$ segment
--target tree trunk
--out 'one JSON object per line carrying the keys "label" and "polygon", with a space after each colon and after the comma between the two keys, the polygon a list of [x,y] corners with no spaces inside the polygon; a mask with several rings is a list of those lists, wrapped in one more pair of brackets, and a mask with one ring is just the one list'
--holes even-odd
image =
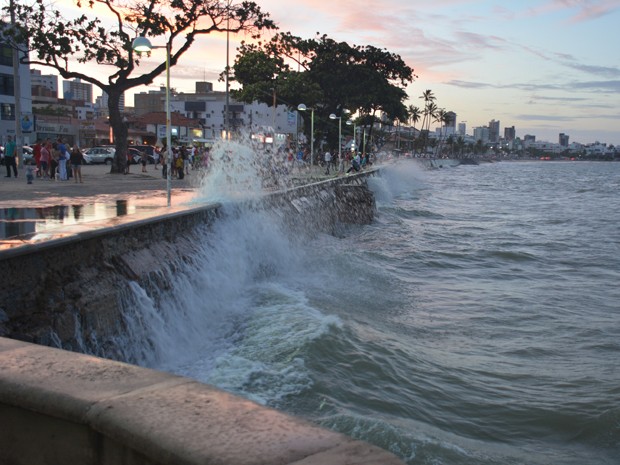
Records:
{"label": "tree trunk", "polygon": [[123,92],[110,85],[109,87],[103,91],[108,92],[108,99],[109,121],[113,132],[115,148],[116,149],[114,158],[111,169],[111,174],[125,174],[127,162],[128,134],[127,124],[123,119],[120,109],[120,98]]}

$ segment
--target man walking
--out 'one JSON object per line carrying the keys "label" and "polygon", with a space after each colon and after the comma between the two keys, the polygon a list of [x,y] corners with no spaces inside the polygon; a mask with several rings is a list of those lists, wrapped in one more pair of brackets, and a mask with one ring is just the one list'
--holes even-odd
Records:
{"label": "man walking", "polygon": [[7,136],[7,142],[4,149],[4,161],[6,168],[6,177],[11,178],[11,167],[12,167],[15,179],[18,175],[16,161],[16,145],[11,136]]}

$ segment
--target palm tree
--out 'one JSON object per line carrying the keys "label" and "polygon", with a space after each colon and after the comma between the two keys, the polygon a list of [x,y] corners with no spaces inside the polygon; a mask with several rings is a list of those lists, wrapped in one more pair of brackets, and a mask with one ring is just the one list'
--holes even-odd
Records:
{"label": "palm tree", "polygon": [[413,129],[412,130],[412,138],[411,136],[412,145],[413,147],[413,143],[415,136],[415,126],[419,121],[421,117],[421,115],[420,108],[416,106],[412,105],[411,104],[408,108],[409,120],[411,121]]}
{"label": "palm tree", "polygon": [[[426,156],[426,151],[429,139],[430,127],[431,122],[437,117],[438,108],[434,101],[429,101],[424,110],[426,122],[425,134],[424,141],[424,153]],[[437,144],[433,144],[434,147]]]}

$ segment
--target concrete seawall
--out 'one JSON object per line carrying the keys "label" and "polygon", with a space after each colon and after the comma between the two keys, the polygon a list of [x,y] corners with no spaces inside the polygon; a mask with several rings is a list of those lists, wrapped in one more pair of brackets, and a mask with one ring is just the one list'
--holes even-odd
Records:
{"label": "concrete seawall", "polygon": [[[123,332],[121,296],[129,281],[156,282],[162,271],[184,261],[191,261],[199,236],[225,213],[219,204],[184,209],[137,221],[115,224],[59,239],[0,252],[0,275],[11,278],[0,283],[0,335],[13,339],[0,338],[0,463],[23,464],[71,463],[90,464],[255,464],[395,464],[401,462],[385,451],[317,427],[191,380],[111,360],[124,360],[122,348],[115,347],[116,337]],[[368,172],[274,193],[253,202],[247,208],[275,209],[289,227],[332,232],[342,223],[366,223],[372,220],[375,202],[365,185]],[[58,350],[42,346],[51,346],[73,351]]]}

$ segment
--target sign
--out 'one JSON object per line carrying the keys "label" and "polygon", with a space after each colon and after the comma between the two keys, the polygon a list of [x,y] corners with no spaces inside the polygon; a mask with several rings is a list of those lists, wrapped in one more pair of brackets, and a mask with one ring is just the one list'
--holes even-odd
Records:
{"label": "sign", "polygon": [[34,125],[34,121],[32,113],[23,113],[21,116],[21,120],[20,120],[22,132],[27,133],[31,133],[33,130]]}

